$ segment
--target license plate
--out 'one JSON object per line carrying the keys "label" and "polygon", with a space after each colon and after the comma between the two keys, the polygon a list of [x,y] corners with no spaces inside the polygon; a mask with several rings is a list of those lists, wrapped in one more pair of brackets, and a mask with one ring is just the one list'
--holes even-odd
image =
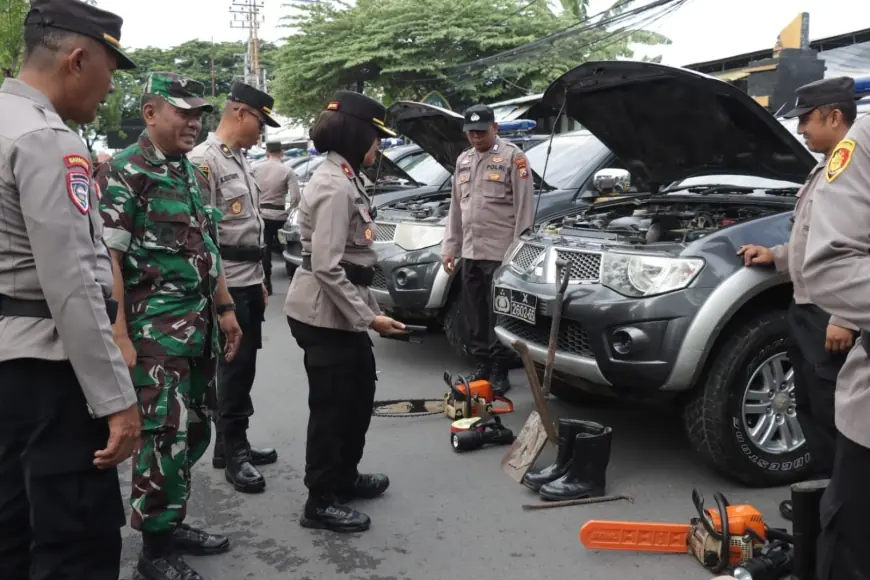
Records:
{"label": "license plate", "polygon": [[536,318],[538,303],[538,297],[534,295],[524,292],[501,287],[495,287],[493,306],[494,312],[523,321],[532,325],[536,324]]}

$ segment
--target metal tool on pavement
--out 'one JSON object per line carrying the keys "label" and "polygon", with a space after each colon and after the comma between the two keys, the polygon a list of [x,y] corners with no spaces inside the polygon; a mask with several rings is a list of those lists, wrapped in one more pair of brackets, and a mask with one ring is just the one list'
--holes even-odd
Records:
{"label": "metal tool on pavement", "polygon": [[621,494],[619,495],[605,496],[571,500],[547,502],[532,504],[524,504],[522,507],[523,510],[538,510],[581,505],[586,505],[611,502],[621,500],[625,500],[630,503],[634,503],[633,495]]}
{"label": "metal tool on pavement", "polygon": [[570,263],[565,260],[556,260],[557,272],[561,273],[558,277],[560,282],[555,298],[553,309],[546,362],[544,371],[543,384],[543,394],[545,399],[549,399],[556,350],[558,345],[558,335],[563,311],[564,297],[570,278]]}

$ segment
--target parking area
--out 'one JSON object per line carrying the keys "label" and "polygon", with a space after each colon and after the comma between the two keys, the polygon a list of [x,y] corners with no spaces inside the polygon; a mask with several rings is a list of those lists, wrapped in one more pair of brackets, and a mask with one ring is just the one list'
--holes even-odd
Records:
{"label": "parking area", "polygon": [[[268,483],[264,494],[252,496],[237,493],[225,482],[222,471],[211,469],[211,448],[195,470],[188,522],[230,535],[233,549],[223,556],[187,559],[204,577],[212,580],[273,579],[431,580],[456,577],[474,577],[519,580],[581,576],[602,580],[638,577],[697,579],[713,577],[688,555],[650,555],[630,553],[590,553],[579,543],[578,530],[588,518],[685,523],[692,517],[691,490],[698,486],[707,498],[721,490],[732,504],[749,503],[761,510],[770,526],[786,527],[776,507],[788,494],[787,489],[748,489],[718,476],[699,463],[683,433],[680,415],[670,409],[622,402],[587,408],[572,407],[556,399],[550,402],[553,414],[594,420],[614,427],[613,449],[608,474],[608,493],[630,493],[636,501],[523,512],[520,505],[536,501],[536,496],[500,471],[503,446],[458,455],[449,447],[449,420],[442,416],[411,418],[372,418],[362,469],[388,473],[393,485],[382,499],[356,504],[373,518],[372,529],[362,534],[342,535],[305,530],[297,524],[307,494],[303,482],[307,410],[307,384],[300,351],[290,335],[282,309],[288,281],[275,256],[275,291],[268,308],[254,394],[256,410],[250,433],[252,444],[277,447],[279,462],[262,469]],[[441,334],[428,334],[421,345],[374,338],[380,373],[377,398],[438,397],[444,393],[443,370],[465,370]],[[534,405],[522,369],[511,374],[516,412],[502,418],[517,434]],[[123,579],[130,580],[139,549],[139,535],[126,528]],[[122,471],[122,489],[129,490],[129,461]],[[549,461],[555,452],[550,448],[540,461]]]}

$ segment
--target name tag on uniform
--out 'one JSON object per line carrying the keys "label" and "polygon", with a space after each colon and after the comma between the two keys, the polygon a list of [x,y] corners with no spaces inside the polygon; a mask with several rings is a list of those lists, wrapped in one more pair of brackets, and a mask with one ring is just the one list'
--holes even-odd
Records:
{"label": "name tag on uniform", "polygon": [[240,178],[238,174],[229,174],[222,176],[219,180],[219,185],[222,185],[230,181],[236,180]]}

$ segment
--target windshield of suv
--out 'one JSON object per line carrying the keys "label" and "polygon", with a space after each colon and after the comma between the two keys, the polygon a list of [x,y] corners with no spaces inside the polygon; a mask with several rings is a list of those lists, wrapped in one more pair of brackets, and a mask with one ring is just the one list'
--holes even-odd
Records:
{"label": "windshield of suv", "polygon": [[[548,162],[547,153],[549,138],[526,150],[526,155],[532,169],[545,180],[548,185],[557,189],[577,189],[581,184],[576,181],[588,164],[593,161],[605,149],[603,144],[596,138],[586,131],[577,133],[558,135],[553,139],[553,146]],[[543,174],[546,163],[546,175]]]}
{"label": "windshield of suv", "polygon": [[425,154],[413,160],[413,162],[403,168],[414,180],[420,183],[439,186],[450,178],[450,173],[442,166],[429,154]]}

